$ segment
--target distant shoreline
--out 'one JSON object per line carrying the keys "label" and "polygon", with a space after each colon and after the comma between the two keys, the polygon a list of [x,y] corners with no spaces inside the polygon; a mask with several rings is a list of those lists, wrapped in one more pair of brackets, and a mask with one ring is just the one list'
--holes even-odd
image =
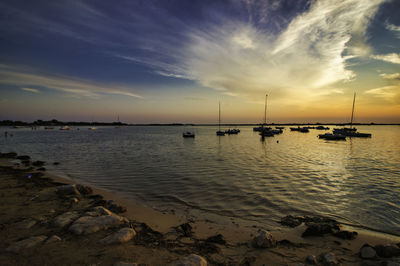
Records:
{"label": "distant shoreline", "polygon": [[[0,126],[32,127],[49,126],[112,126],[175,126],[218,126],[218,123],[198,123],[200,124],[192,123],[139,123],[131,124],[119,122],[91,122],[63,121],[53,120],[47,121],[39,120],[32,122],[16,121],[8,120],[0,121]],[[312,123],[302,123],[298,122],[296,123],[267,123],[263,125],[270,126],[300,126],[298,125],[317,126],[321,125],[324,126],[328,125],[343,126],[347,126],[351,123],[318,123],[320,122]],[[357,126],[361,125],[366,126],[400,126],[400,123],[376,123],[372,122],[370,123],[354,123],[351,125]],[[263,124],[261,123],[225,123],[220,125],[223,126],[237,127],[241,126],[258,126]]]}

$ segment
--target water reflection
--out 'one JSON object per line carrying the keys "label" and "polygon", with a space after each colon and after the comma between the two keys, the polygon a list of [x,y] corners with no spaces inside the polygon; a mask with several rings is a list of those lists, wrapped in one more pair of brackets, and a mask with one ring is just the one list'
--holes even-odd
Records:
{"label": "water reflection", "polygon": [[316,137],[319,132],[312,130],[307,134],[285,130],[281,135],[263,139],[249,127],[242,127],[239,135],[216,136],[214,127],[196,127],[196,138],[184,140],[181,127],[125,127],[120,129],[108,128],[99,128],[95,131],[83,130],[77,131],[11,130],[15,137],[1,138],[0,145],[2,152],[13,151],[29,154],[35,159],[61,162],[56,171],[104,188],[111,189],[128,197],[141,200],[150,205],[168,209],[196,209],[219,216],[228,215],[275,225],[276,219],[287,214],[322,214],[380,229],[397,230],[400,223],[400,200],[398,196],[400,184],[400,146],[400,127],[369,127],[368,131],[374,135],[371,139],[350,139],[340,142],[320,140]]}

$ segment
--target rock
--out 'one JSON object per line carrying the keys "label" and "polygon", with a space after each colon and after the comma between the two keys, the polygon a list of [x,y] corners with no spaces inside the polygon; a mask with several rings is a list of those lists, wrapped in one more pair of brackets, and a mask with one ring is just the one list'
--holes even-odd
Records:
{"label": "rock", "polygon": [[344,231],[338,231],[333,233],[333,235],[339,238],[345,239],[348,240],[352,240],[356,238],[358,234],[357,232],[353,231],[354,232],[348,231],[342,230]]}
{"label": "rock", "polygon": [[315,236],[322,236],[325,234],[331,233],[335,233],[335,231],[339,229],[336,225],[329,223],[309,223],[307,229],[303,232],[302,237]]}
{"label": "rock", "polygon": [[317,265],[318,261],[317,263],[317,259],[316,256],[315,256],[311,254],[307,256],[305,261],[307,264],[316,265]]}
{"label": "rock", "polygon": [[340,264],[337,259],[334,253],[330,252],[328,253],[323,253],[319,255],[319,261],[323,264],[321,265],[328,266],[335,266],[340,265]]}
{"label": "rock", "polygon": [[35,225],[36,223],[37,225],[37,221],[33,219],[29,218],[27,219],[26,219],[22,221],[15,224],[15,227],[18,229],[29,229]]}
{"label": "rock", "polygon": [[378,245],[374,247],[375,250],[379,257],[390,258],[396,256],[400,256],[400,248],[393,244],[389,244],[385,245]]}
{"label": "rock", "polygon": [[127,211],[126,207],[118,205],[114,203],[108,204],[106,202],[106,207],[113,212],[118,214],[121,213],[125,213]]}
{"label": "rock", "polygon": [[46,163],[43,161],[38,160],[38,161],[33,162],[32,165],[38,167],[40,167],[44,165]]}
{"label": "rock", "polygon": [[183,233],[184,236],[188,237],[192,236],[192,226],[188,223],[183,223],[185,224],[181,224],[179,227]]}
{"label": "rock", "polygon": [[206,242],[216,243],[218,244],[225,245],[226,243],[226,242],[222,235],[220,234],[216,234],[218,235],[211,236],[206,239]]}
{"label": "rock", "polygon": [[22,161],[29,161],[30,160],[30,156],[26,155],[21,155],[23,156],[17,156],[16,159],[18,159]]}
{"label": "rock", "polygon": [[70,231],[77,235],[85,235],[110,228],[117,227],[125,223],[128,223],[128,220],[124,217],[113,214],[110,215],[94,216],[83,216],[78,219],[69,227],[69,231]]}
{"label": "rock", "polygon": [[133,263],[125,262],[119,261],[121,262],[117,262],[112,265],[114,266],[137,266],[137,263]]}
{"label": "rock", "polygon": [[60,215],[56,217],[53,221],[53,225],[57,227],[62,228],[70,224],[79,217],[79,215],[78,213],[73,211],[74,212],[67,212]]}
{"label": "rock", "polygon": [[207,261],[202,257],[198,255],[192,254],[190,255],[180,259],[173,263],[171,264],[174,266],[207,266]]}
{"label": "rock", "polygon": [[276,239],[272,236],[270,232],[262,230],[260,230],[253,240],[253,247],[260,248],[269,248],[274,247],[278,244],[277,243]]}
{"label": "rock", "polygon": [[38,171],[46,171],[46,168],[45,167],[41,167],[36,170]]}
{"label": "rock", "polygon": [[75,196],[80,196],[80,193],[77,188],[75,184],[69,184],[67,185],[62,185],[57,187],[57,193],[62,196],[72,195]]}
{"label": "rock", "polygon": [[35,246],[41,243],[47,239],[47,236],[46,236],[40,235],[42,236],[37,236],[28,238],[14,243],[7,248],[6,251],[17,253],[22,249],[30,248]]}
{"label": "rock", "polygon": [[377,254],[374,248],[367,244],[365,244],[361,247],[359,255],[363,259],[372,259],[376,258]]}
{"label": "rock", "polygon": [[297,217],[290,215],[283,217],[280,222],[283,225],[290,227],[296,227],[300,225],[303,221],[303,217]]}
{"label": "rock", "polygon": [[59,165],[61,163],[57,162],[53,162],[53,165]]}
{"label": "rock", "polygon": [[91,189],[89,186],[86,186],[78,184],[77,183],[76,187],[81,194],[84,195],[89,195],[93,193],[92,187]]}
{"label": "rock", "polygon": [[127,242],[133,238],[136,234],[135,230],[131,229],[133,228],[126,227],[121,229],[117,232],[106,237],[100,240],[99,243],[107,245],[114,244],[118,244]]}
{"label": "rock", "polygon": [[48,244],[61,241],[62,240],[59,236],[55,235],[54,235],[50,237],[46,240],[45,244]]}

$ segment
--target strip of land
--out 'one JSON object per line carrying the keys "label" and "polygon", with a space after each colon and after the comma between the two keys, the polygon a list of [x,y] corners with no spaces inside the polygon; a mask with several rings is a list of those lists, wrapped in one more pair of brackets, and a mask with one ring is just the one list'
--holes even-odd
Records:
{"label": "strip of land", "polygon": [[79,184],[48,174],[45,170],[46,162],[31,161],[29,157],[9,153],[0,155],[0,247],[0,265],[247,265],[295,265],[316,263],[322,265],[400,265],[400,237],[343,226],[333,220],[321,217],[284,217],[276,228],[261,228],[254,226],[222,225],[199,219],[195,221],[186,217],[157,211],[121,198],[110,192]]}

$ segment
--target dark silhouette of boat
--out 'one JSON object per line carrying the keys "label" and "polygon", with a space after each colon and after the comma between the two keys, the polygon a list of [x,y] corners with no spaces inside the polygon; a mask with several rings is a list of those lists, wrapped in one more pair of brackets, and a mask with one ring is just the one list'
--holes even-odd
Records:
{"label": "dark silhouette of boat", "polygon": [[189,131],[184,131],[186,132],[182,132],[184,133],[182,134],[184,138],[194,138],[195,136],[195,134],[194,133]]}
{"label": "dark silhouette of boat", "polygon": [[326,133],[324,134],[320,134],[317,136],[321,139],[332,140],[346,140],[346,136],[344,135],[332,133]]}

